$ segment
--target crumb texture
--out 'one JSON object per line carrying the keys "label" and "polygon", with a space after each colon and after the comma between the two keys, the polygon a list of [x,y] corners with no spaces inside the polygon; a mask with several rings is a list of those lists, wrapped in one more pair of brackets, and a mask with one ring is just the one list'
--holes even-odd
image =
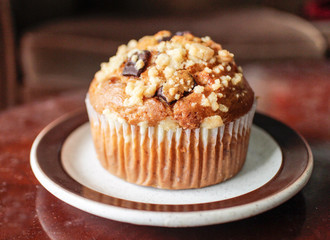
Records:
{"label": "crumb texture", "polygon": [[136,125],[143,122],[151,126],[167,123],[187,129],[194,129],[202,126],[208,128],[220,126],[236,119],[245,114],[251,109],[254,99],[254,94],[243,74],[241,67],[237,66],[234,60],[234,55],[215,42],[208,36],[201,38],[195,36],[189,32],[178,32],[174,34],[168,31],[160,31],[154,35],[142,37],[138,40],[130,40],[127,45],[119,46],[116,55],[110,58],[108,62],[101,64],[101,69],[96,73],[89,90],[89,98],[92,105],[98,113],[108,112],[113,113],[125,120],[130,124]]}

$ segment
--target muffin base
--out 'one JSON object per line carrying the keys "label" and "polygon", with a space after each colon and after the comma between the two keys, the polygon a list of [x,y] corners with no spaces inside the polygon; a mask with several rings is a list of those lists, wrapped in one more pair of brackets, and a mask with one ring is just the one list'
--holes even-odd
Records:
{"label": "muffin base", "polygon": [[96,112],[91,105],[87,96],[86,104],[91,126],[92,134],[96,152],[99,160],[104,168],[114,175],[127,181],[135,184],[165,189],[180,189],[199,188],[223,182],[237,174],[243,166],[246,158],[252,121],[255,110],[255,102],[248,113],[234,121],[213,129],[200,128],[191,130],[187,129],[178,128],[174,130],[165,130],[159,126],[151,127],[145,127],[127,124],[126,122],[111,118]]}

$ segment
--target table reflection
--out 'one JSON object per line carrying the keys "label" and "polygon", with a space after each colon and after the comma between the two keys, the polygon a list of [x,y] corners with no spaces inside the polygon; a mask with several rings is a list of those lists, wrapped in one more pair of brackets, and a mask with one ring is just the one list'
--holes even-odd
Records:
{"label": "table reflection", "polygon": [[301,229],[305,222],[306,209],[305,208],[305,197],[301,192],[284,204],[260,215],[243,220],[224,224],[193,228],[170,228],[134,225],[110,220],[99,217],[86,213],[67,204],[56,198],[40,186],[37,190],[36,205],[36,212],[41,225],[43,229],[52,240],[63,239],[63,240],[80,239],[123,239],[123,235],[127,239],[215,239],[230,237],[234,239],[258,239],[258,237],[267,235],[272,236],[278,236],[278,239],[293,239],[299,235]]}

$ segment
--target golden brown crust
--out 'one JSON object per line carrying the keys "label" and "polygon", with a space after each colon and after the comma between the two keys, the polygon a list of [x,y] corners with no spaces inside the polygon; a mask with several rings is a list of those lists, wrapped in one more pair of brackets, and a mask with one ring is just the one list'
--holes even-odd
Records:
{"label": "golden brown crust", "polygon": [[[102,68],[96,75],[90,86],[89,93],[90,102],[97,112],[102,114],[105,110],[115,113],[128,122],[135,125],[141,122],[147,122],[149,126],[153,126],[168,117],[177,121],[180,127],[190,129],[199,128],[205,118],[216,115],[222,118],[223,123],[229,122],[245,114],[250,110],[254,100],[254,94],[248,83],[242,74],[241,70],[233,60],[233,55],[227,51],[222,49],[220,45],[214,42],[208,37],[198,38],[189,33],[185,33],[181,36],[174,36],[169,40],[171,33],[167,31],[162,31],[152,36],[145,36],[137,42],[133,40],[129,42],[127,46],[120,46],[116,56],[112,57],[109,62],[102,64]],[[131,75],[123,76],[123,71],[129,60],[137,70],[144,70],[135,76]],[[150,52],[150,58],[146,59],[141,57],[146,50]],[[168,38],[165,42],[160,40]]]}
{"label": "golden brown crust", "polygon": [[165,119],[168,114],[166,107],[162,102],[155,98],[146,99],[143,105],[137,105],[126,107],[123,105],[124,101],[127,96],[125,93],[125,84],[118,82],[105,82],[102,88],[97,88],[95,84],[94,85],[95,79],[90,86],[89,93],[89,97],[90,101],[94,108],[98,113],[102,113],[106,109],[111,109],[115,112],[118,113],[121,118],[125,119],[128,123],[133,124],[137,124],[140,122],[147,121],[151,125],[155,125],[161,120]]}

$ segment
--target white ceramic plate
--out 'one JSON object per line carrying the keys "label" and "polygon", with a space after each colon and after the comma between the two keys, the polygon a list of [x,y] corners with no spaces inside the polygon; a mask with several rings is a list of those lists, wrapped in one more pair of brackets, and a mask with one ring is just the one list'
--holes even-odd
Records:
{"label": "white ceramic plate", "polygon": [[183,227],[198,226],[228,222],[256,215],[277,206],[292,197],[308,182],[312,169],[312,156],[309,148],[305,141],[295,132],[283,124],[261,114],[256,114],[252,130],[248,154],[245,165],[238,175],[228,181],[212,186],[199,189],[181,190],[165,190],[139,186],[124,181],[112,175],[102,168],[96,157],[89,128],[87,117],[84,112],[78,112],[64,117],[52,123],[41,132],[34,142],[31,152],[31,164],[34,174],[43,186],[55,196],[73,206],[93,214],[110,219],[137,224],[172,227]]}

